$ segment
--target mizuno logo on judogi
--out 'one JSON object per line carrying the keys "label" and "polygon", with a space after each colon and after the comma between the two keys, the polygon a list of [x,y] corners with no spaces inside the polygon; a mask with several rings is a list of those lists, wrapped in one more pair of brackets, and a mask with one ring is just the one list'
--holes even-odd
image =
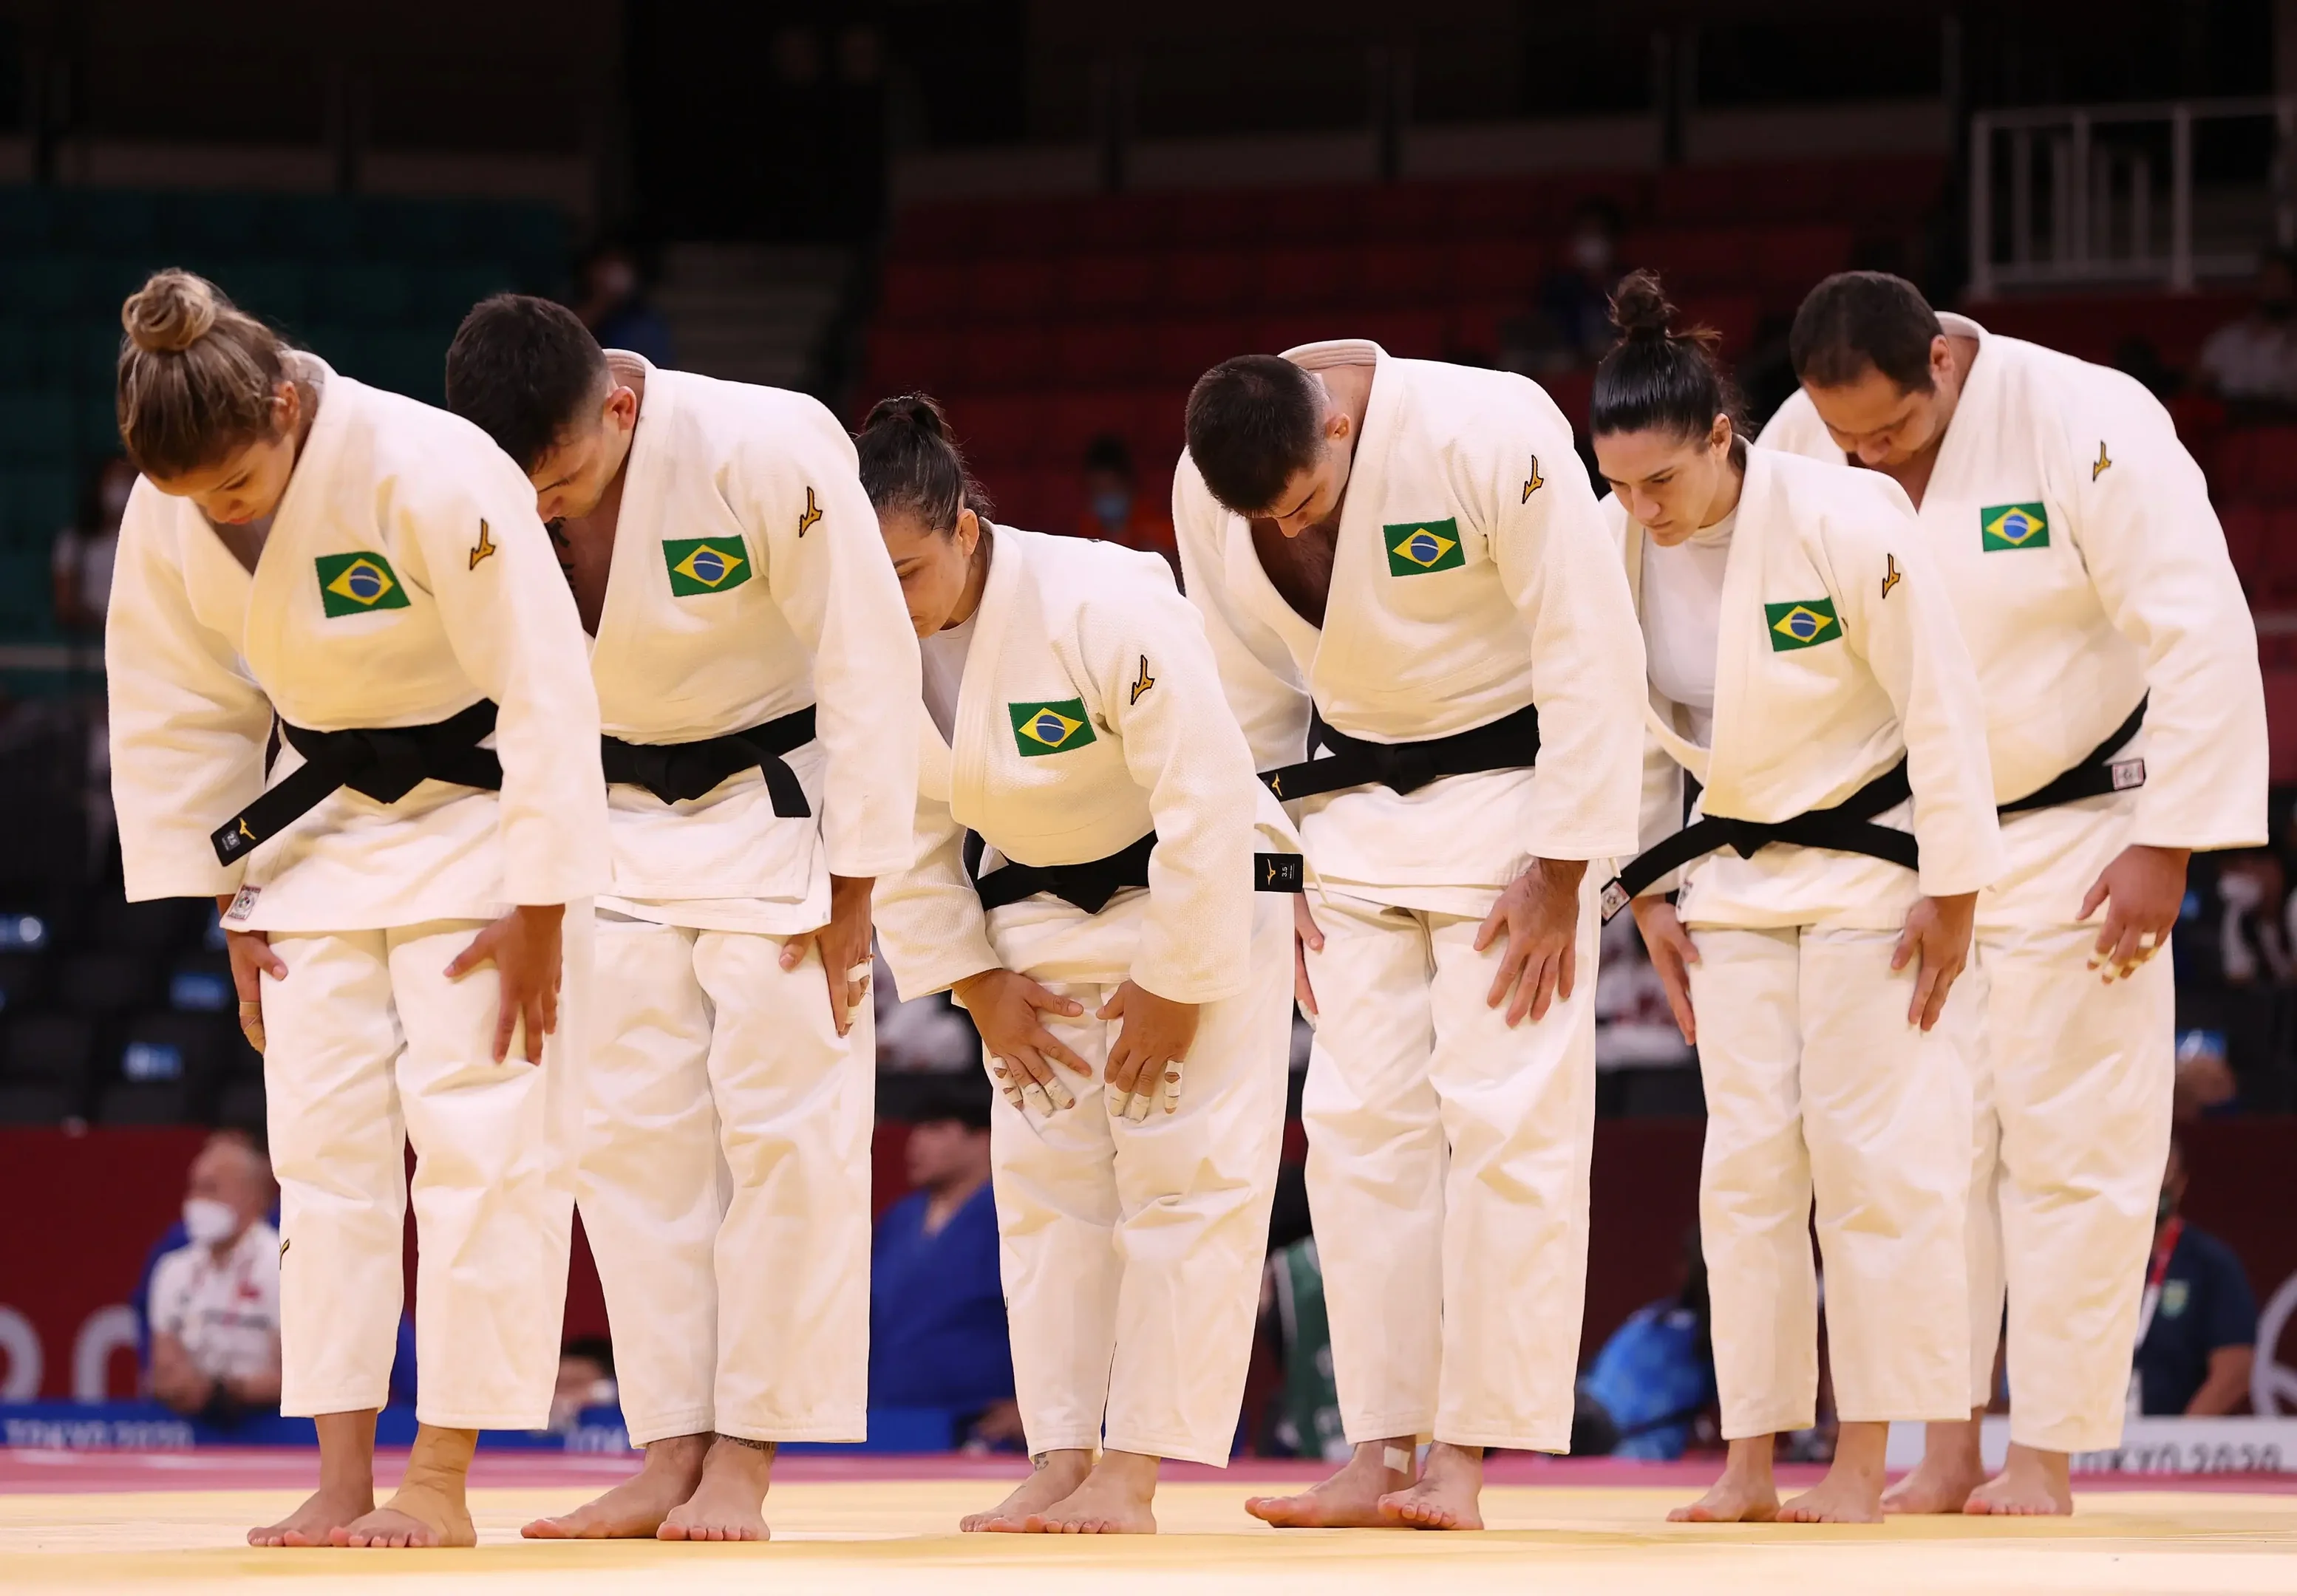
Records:
{"label": "mizuno logo on judogi", "polygon": [[1382,530],[1391,575],[1405,576],[1461,567],[1466,563],[1454,517],[1437,521],[1389,524]]}
{"label": "mizuno logo on judogi", "polygon": [[1766,625],[1773,652],[1792,651],[1839,639],[1843,635],[1832,599],[1819,599],[1765,605]]}
{"label": "mizuno logo on judogi", "polygon": [[1980,513],[1983,551],[1992,551],[2048,547],[2048,524],[2045,506],[2040,503],[2022,503],[1983,507]]}
{"label": "mizuno logo on judogi", "polygon": [[315,562],[325,615],[331,618],[362,613],[373,611],[408,607],[409,601],[387,559],[378,552],[357,551],[349,554],[317,556]]}
{"label": "mizuno logo on judogi", "polygon": [[1009,703],[1009,710],[1017,752],[1024,757],[1036,757],[1083,746],[1096,740],[1081,698],[1062,701]]}
{"label": "mizuno logo on judogi", "polygon": [[751,570],[743,539],[737,538],[665,540],[663,548],[673,596],[690,596],[727,590],[749,580]]}

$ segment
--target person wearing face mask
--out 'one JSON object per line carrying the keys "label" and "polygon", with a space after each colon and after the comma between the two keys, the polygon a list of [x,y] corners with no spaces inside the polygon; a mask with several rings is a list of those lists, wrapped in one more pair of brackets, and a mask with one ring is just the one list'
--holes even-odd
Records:
{"label": "person wearing face mask", "polygon": [[448,407],[482,427],[520,467],[556,542],[584,630],[604,725],[611,880],[597,904],[597,1036],[581,1083],[576,1196],[617,1342],[622,1409],[644,1468],[588,1504],[526,1525],[527,1537],[764,1540],[770,1473],[781,1443],[860,1441],[866,1433],[870,1131],[875,1079],[870,903],[873,879],[911,862],[918,654],[843,426],[811,396],[660,368],[633,351],[604,350],[567,309],[531,296],[499,295],[469,312],[446,358]]}
{"label": "person wearing face mask", "polygon": [[2212,332],[2199,350],[2198,370],[2203,386],[2238,408],[2284,412],[2297,405],[2297,252],[2277,249],[2267,252],[2260,262],[2256,284],[2256,303],[2249,314]]}
{"label": "person wearing face mask", "polygon": [[[1956,1417],[1964,1410],[1968,1317],[1960,1290],[1972,1102],[1956,1032],[1967,1016],[1948,997],[1967,958],[1977,893],[2003,867],[1976,675],[1905,495],[1888,479],[1747,447],[1707,332],[1679,333],[1656,277],[1627,276],[1613,304],[1621,339],[1595,373],[1589,425],[1645,638],[1651,684],[1641,856],[1624,867],[1605,907],[1631,905],[1685,1041],[1697,1043],[1708,1115],[1700,1200],[1727,1466],[1712,1491],[1673,1517],[1694,1521],[1879,1522],[1889,1423]],[[1773,1480],[1774,1436],[1813,1425],[1818,1388],[1818,1303],[1809,1240],[1813,1201],[1827,1283],[1828,1343],[1840,1430],[1832,1468],[1821,1485],[1781,1505]],[[1684,771],[1702,789],[1686,820]]]}
{"label": "person wearing face mask", "polygon": [[[463,1480],[481,1427],[539,1428],[548,1418],[571,1230],[570,1182],[561,1159],[562,1079],[580,1049],[589,895],[601,885],[607,840],[597,710],[580,626],[524,479],[480,431],[445,413],[339,376],[187,272],[159,272],[124,305],[116,400],[123,440],[142,473],[125,514],[105,633],[112,778],[128,899],[214,894],[222,909],[243,1030],[265,1057],[271,1151],[281,1188],[282,1411],[317,1419],[321,1488],[282,1521],[249,1533],[253,1544],[394,1546],[473,1543]],[[396,1349],[410,1140],[417,1246],[418,1433],[400,1490],[381,1510],[373,1504],[373,1436]]]}
{"label": "person wearing face mask", "polygon": [[914,393],[878,402],[858,437],[861,473],[925,654],[915,866],[879,884],[876,908],[885,954],[907,999],[950,989],[979,1029],[993,1083],[990,1153],[1017,1403],[1035,1471],[996,1508],[962,1521],[966,1531],[1149,1534],[1161,1460],[1226,1464],[1252,1345],[1283,1123],[1290,1031],[1290,898],[1303,880],[1292,826],[1255,775],[1202,626],[1153,555],[992,524],[934,401]]}
{"label": "person wearing face mask", "polygon": [[[1173,496],[1187,593],[1206,620],[1226,692],[1273,792],[1296,808],[1315,885],[1298,903],[1297,996],[1317,1026],[1302,1105],[1338,1393],[1352,1457],[1333,1477],[1302,1493],[1249,1501],[1247,1510],[1278,1526],[1478,1528],[1484,1448],[1564,1452],[1569,1444],[1583,1300],[1593,1113],[1598,860],[1634,851],[1644,691],[1642,641],[1626,581],[1565,418],[1547,394],[1522,375],[1393,357],[1371,341],[1338,340],[1222,362],[1192,390]],[[1413,1443],[1433,1434],[1423,1469]]]}
{"label": "person wearing face mask", "polygon": [[2188,1181],[2182,1146],[2173,1138],[2158,1200],[2153,1241],[2141,1300],[2129,1402],[2131,1413],[2213,1417],[2235,1413],[2250,1394],[2259,1322],[2254,1296],[2239,1255],[2220,1239],[2186,1221],[2180,1210]]}
{"label": "person wearing face mask", "polygon": [[[2130,377],[1935,311],[1910,282],[1856,271],[1822,281],[1799,310],[1789,341],[1800,387],[1763,431],[1761,447],[1872,470],[1895,481],[1914,503],[1924,543],[1979,672],[2007,867],[1978,900],[1971,986],[1981,1014],[1969,1243],[1972,1418],[1931,1427],[1924,1463],[1891,1490],[1892,1511],[2071,1513],[2070,1454],[2119,1444],[2145,1241],[2170,1125],[2175,1049],[2173,971],[2161,953],[2184,904],[2190,851],[2260,845],[2267,840],[2268,736],[2254,627],[2202,474],[2159,401]],[[2005,1470],[1989,1481],[1980,1467],[1977,1416],[1988,1401],[2006,1283],[2012,1441]]]}
{"label": "person wearing face mask", "polygon": [[1157,554],[1178,570],[1171,522],[1152,502],[1142,499],[1131,453],[1123,439],[1110,433],[1093,438],[1084,455],[1083,472],[1086,507],[1076,529],[1081,536],[1118,543],[1127,547]]}
{"label": "person wearing face mask", "polygon": [[148,1310],[151,1337],[150,1388],[156,1398],[178,1413],[229,1425],[247,1412],[277,1406],[281,1391],[279,1234],[267,1220],[276,1195],[268,1160],[243,1136],[218,1135],[210,1139],[191,1164],[182,1216],[187,1244],[161,1257],[152,1277]]}

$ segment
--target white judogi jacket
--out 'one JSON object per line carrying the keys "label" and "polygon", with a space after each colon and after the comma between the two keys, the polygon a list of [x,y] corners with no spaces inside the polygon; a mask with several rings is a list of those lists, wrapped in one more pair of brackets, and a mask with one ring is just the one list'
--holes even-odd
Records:
{"label": "white judogi jacket", "polygon": [[[2151,692],[2144,731],[2128,751],[2145,759],[2145,784],[2119,795],[2012,817],[2004,828],[2010,868],[1980,901],[1981,923],[2070,924],[2090,882],[2128,844],[2217,850],[2266,842],[2267,732],[2253,625],[2199,470],[2159,402],[2129,376],[2021,341],[1993,335],[1965,317],[1941,315],[1944,331],[1980,342],[1918,513],[1933,563],[1950,594],[1985,696],[1996,797],[2006,802],[2033,792],[2087,755]],[[1836,462],[1843,460],[1806,394],[1798,391],[1764,430],[1762,445]],[[2124,817],[2120,825],[2095,825],[2100,812]]]}
{"label": "white judogi jacket", "polygon": [[[1750,449],[1725,565],[1710,749],[1688,741],[1689,712],[1651,689],[1641,843],[1647,850],[1681,829],[1684,769],[1702,783],[1699,813],[1772,822],[1840,802],[1906,758],[1914,799],[1876,817],[1877,822],[1914,831],[1921,851],[1919,878],[1890,862],[1852,852],[1779,844],[1743,860],[1727,849],[1692,866],[1680,911],[1686,923],[1749,927],[1820,923],[1893,929],[1917,893],[1935,897],[1981,890],[2004,867],[1977,679],[1906,495],[1886,477]],[[1615,497],[1604,501],[1640,609],[1646,534]]]}
{"label": "white judogi jacket", "polygon": [[1377,785],[1308,799],[1297,807],[1307,858],[1324,885],[1379,901],[1480,916],[1496,891],[1538,858],[1594,860],[1633,851],[1644,686],[1642,643],[1627,591],[1566,420],[1542,389],[1519,375],[1391,357],[1367,341],[1304,345],[1285,356],[1309,370],[1373,361],[1376,374],[1346,494],[1323,628],[1296,613],[1264,572],[1247,519],[1217,503],[1185,453],[1176,471],[1173,509],[1188,595],[1203,613],[1226,689],[1262,769],[1302,759],[1311,701],[1335,730],[1375,742],[1419,741],[1474,728],[1536,703],[1540,719],[1539,770],[1499,770],[1442,778],[1407,796]]}
{"label": "white judogi jacket", "polygon": [[[196,506],[138,481],[123,521],[106,635],[113,787],[129,899],[238,893],[227,920],[235,928],[306,931],[383,928],[441,918],[495,917],[515,904],[559,904],[593,893],[605,881],[605,835],[597,708],[576,613],[523,476],[480,430],[442,411],[342,377],[310,361],[322,390],[318,409],[252,574],[241,565]],[[235,866],[218,864],[208,835],[262,793],[271,717],[315,730],[419,725],[445,720],[485,697],[500,706],[493,745],[504,769],[500,794],[426,779],[394,805],[343,788]],[[269,773],[275,781],[302,763],[284,744]]]}
{"label": "white judogi jacket", "polygon": [[[881,944],[905,1000],[943,990],[967,975],[1001,967],[1058,979],[1133,982],[1169,1000],[1202,1004],[1237,995],[1248,985],[1255,851],[1298,851],[1288,822],[1254,772],[1250,751],[1226,703],[1203,629],[1159,557],[1099,542],[1053,537],[999,526],[958,695],[952,740],[944,742],[919,702],[912,709],[923,745],[914,868],[879,883],[874,903]],[[985,915],[961,859],[966,831],[983,836],[984,875],[1005,859],[1037,867],[1091,862],[1156,833],[1148,891],[1124,890],[1092,917],[1059,901],[1038,896]]]}
{"label": "white judogi jacket", "polygon": [[812,818],[777,817],[763,777],[753,767],[696,800],[667,804],[645,787],[620,783],[608,789],[613,876],[601,907],[647,920],[712,929],[794,934],[827,920],[829,876],[885,875],[910,865],[917,761],[918,646],[870,506],[859,483],[853,444],[828,411],[809,396],[649,366],[629,458],[604,607],[591,655],[604,730],[632,744],[679,744],[738,731],[816,704],[817,740],[785,756],[806,791]]}

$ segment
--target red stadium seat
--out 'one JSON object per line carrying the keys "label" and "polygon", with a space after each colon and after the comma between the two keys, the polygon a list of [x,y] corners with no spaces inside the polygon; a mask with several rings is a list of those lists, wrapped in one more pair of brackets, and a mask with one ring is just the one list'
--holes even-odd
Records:
{"label": "red stadium seat", "polygon": [[1528,293],[1513,299],[1485,299],[1464,301],[1453,307],[1448,329],[1447,348],[1453,352],[1470,354],[1486,359],[1496,359],[1501,345],[1503,329],[1508,322],[1524,314]]}
{"label": "red stadium seat", "polygon": [[1127,383],[1149,374],[1153,325],[1124,319],[1096,319],[1071,323],[1058,327],[1053,336],[1051,370],[1056,380],[1066,386]]}
{"label": "red stadium seat", "polygon": [[968,284],[968,307],[973,318],[979,321],[1026,321],[1057,312],[1064,297],[1062,291],[1067,276],[1066,260],[1041,256],[991,258],[975,262]]}
{"label": "red stadium seat", "polygon": [[1550,211],[1535,186],[1523,179],[1511,177],[1445,185],[1446,234],[1459,242],[1504,239],[1523,239],[1551,234],[1560,228],[1563,218]]}
{"label": "red stadium seat", "polygon": [[1153,379],[1170,383],[1191,383],[1210,366],[1236,354],[1254,351],[1253,323],[1236,317],[1191,317],[1168,319],[1155,325],[1148,373]]}
{"label": "red stadium seat", "polygon": [[1537,379],[1572,425],[1576,435],[1585,436],[1593,375],[1592,367],[1544,375]]}
{"label": "red stadium seat", "polygon": [[1364,236],[1361,211],[1370,191],[1359,188],[1314,185],[1294,188],[1257,191],[1253,196],[1259,222],[1258,235],[1271,244],[1298,244],[1340,241],[1354,243]]}
{"label": "red stadium seat", "polygon": [[1634,234],[1623,241],[1620,252],[1626,265],[1659,271],[1670,293],[1676,296],[1704,291],[1736,292],[1755,284],[1752,247],[1758,233],[1753,228],[1725,227],[1721,228],[1680,228]]}
{"label": "red stadium seat", "polygon": [[1258,277],[1254,255],[1239,249],[1192,250],[1177,251],[1164,259],[1162,273],[1164,303],[1177,310],[1190,314],[1232,310],[1250,300]]}
{"label": "red stadium seat", "polygon": [[1453,264],[1454,290],[1463,297],[1507,298],[1527,302],[1534,296],[1544,268],[1544,251],[1540,244],[1528,242],[1483,241],[1462,244]]}
{"label": "red stadium seat", "polygon": [[1453,270],[1459,251],[1445,241],[1388,243],[1374,246],[1363,252],[1361,295],[1366,304],[1423,306],[1448,301],[1453,286]]}
{"label": "red stadium seat", "polygon": [[1173,235],[1175,223],[1173,198],[1170,195],[1132,193],[1091,199],[1081,209],[1076,221],[1081,248],[1097,251],[1136,251],[1152,248]]}
{"label": "red stadium seat", "polygon": [[887,264],[881,286],[880,317],[888,325],[946,325],[962,310],[967,292],[967,275],[964,267],[945,261],[898,259]]}
{"label": "red stadium seat", "polygon": [[2230,504],[2220,506],[2219,516],[2232,564],[2242,578],[2245,588],[2252,588],[2256,578],[2260,575],[2268,536],[2268,512],[2264,506],[2253,504]]}
{"label": "red stadium seat", "polygon": [[1707,294],[1687,295],[1680,304],[1679,324],[1684,327],[1709,326],[1721,335],[1721,352],[1725,359],[1736,359],[1752,345],[1760,317],[1760,301],[1751,294]]}
{"label": "red stadium seat", "polygon": [[2219,491],[2227,498],[2266,500],[2277,503],[2297,500],[2297,426],[2249,427],[2230,432],[2218,450]]}
{"label": "red stadium seat", "polygon": [[1446,351],[1447,314],[1437,309],[1386,309],[1362,312],[1356,321],[1363,330],[1359,335],[1371,338],[1392,355],[1417,358],[1440,358]]}
{"label": "red stadium seat", "polygon": [[1175,195],[1173,203],[1172,237],[1191,245],[1230,245],[1256,242],[1265,234],[1265,195],[1253,190],[1218,190]]}
{"label": "red stadium seat", "polygon": [[1356,311],[1352,308],[1334,308],[1321,310],[1303,309],[1264,313],[1251,325],[1244,342],[1229,353],[1279,353],[1301,345],[1360,335]]}
{"label": "red stadium seat", "polygon": [[1409,245],[1432,243],[1442,240],[1450,230],[1450,197],[1443,185],[1414,182],[1379,185],[1364,193],[1356,206],[1358,237]]}
{"label": "red stadium seat", "polygon": [[965,382],[969,388],[1003,391],[1041,387],[1051,374],[1053,365],[1052,340],[1046,327],[1025,324],[971,327],[960,336]]}
{"label": "red stadium seat", "polygon": [[1157,300],[1158,259],[1148,252],[1089,254],[1072,258],[1065,267],[1068,303],[1073,313],[1082,317],[1105,317],[1113,315],[1134,315]]}
{"label": "red stadium seat", "polygon": [[1258,274],[1258,302],[1270,310],[1321,309],[1354,301],[1359,295],[1361,251],[1341,246],[1307,246],[1272,248],[1261,253]]}
{"label": "red stadium seat", "polygon": [[2264,672],[2265,698],[2268,721],[2269,778],[2276,784],[2297,780],[2297,670],[2274,670]]}
{"label": "red stadium seat", "polygon": [[876,396],[910,390],[945,391],[958,384],[963,369],[958,335],[937,328],[891,326],[880,328],[871,335],[867,383]]}
{"label": "red stadium seat", "polygon": [[1137,410],[1131,390],[1107,387],[1055,391],[1047,396],[1044,448],[1038,457],[1050,463],[1069,462],[1073,469],[1079,469],[1087,447],[1093,439],[1107,432],[1129,438]]}
{"label": "red stadium seat", "polygon": [[1760,287],[1772,300],[1791,309],[1821,279],[1848,267],[1854,242],[1850,228],[1840,225],[1817,224],[1806,226],[1759,230],[1753,237],[1753,280],[1742,286]]}
{"label": "red stadium seat", "polygon": [[1002,466],[1035,462],[1043,453],[1047,407],[1043,396],[1036,393],[979,394],[970,392],[946,400],[951,426],[972,462],[985,466]]}

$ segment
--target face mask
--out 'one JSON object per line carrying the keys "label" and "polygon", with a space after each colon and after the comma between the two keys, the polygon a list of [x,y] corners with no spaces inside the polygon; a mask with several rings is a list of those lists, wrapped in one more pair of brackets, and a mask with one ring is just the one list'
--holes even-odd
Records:
{"label": "face mask", "polygon": [[214,1244],[230,1238],[239,1228],[239,1216],[230,1205],[214,1198],[191,1197],[184,1204],[183,1217],[186,1231],[192,1241],[201,1244]]}
{"label": "face mask", "polygon": [[1106,527],[1115,530],[1123,527],[1128,520],[1132,499],[1130,494],[1117,489],[1093,494],[1091,500],[1091,510],[1094,517]]}

